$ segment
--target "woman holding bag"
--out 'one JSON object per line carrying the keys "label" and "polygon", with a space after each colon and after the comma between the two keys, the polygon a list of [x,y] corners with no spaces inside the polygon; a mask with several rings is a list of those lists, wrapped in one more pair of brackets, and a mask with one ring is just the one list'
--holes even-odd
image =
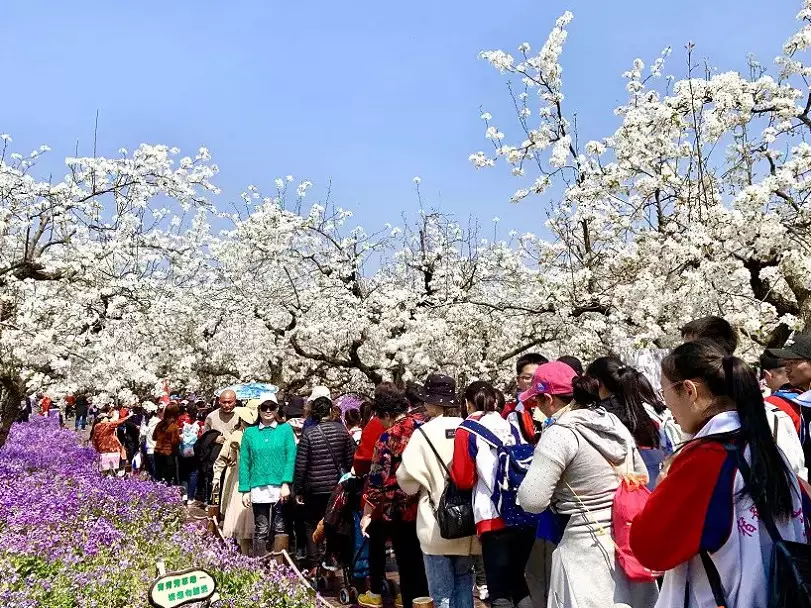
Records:
{"label": "woman holding bag", "polygon": [[417,515],[417,534],[422,551],[430,595],[438,608],[473,608],[473,554],[479,554],[481,549],[473,527],[470,536],[449,541],[441,536],[435,511],[448,481],[449,469],[453,459],[455,431],[464,420],[458,416],[455,381],[447,376],[434,374],[427,377],[424,388],[415,390],[425,405],[430,420],[418,428],[404,450],[401,464],[396,473],[397,481],[404,492],[409,495],[420,494]]}
{"label": "woman holding bag", "polygon": [[355,449],[355,444],[342,422],[334,417],[331,399],[322,396],[312,400],[311,418],[312,424],[304,428],[298,450],[295,465],[294,485],[297,503],[302,507],[307,549],[306,567],[312,570],[316,568],[321,558],[321,548],[313,539],[313,535],[325,514],[331,494],[342,475],[350,470]]}
{"label": "woman holding bag", "polygon": [[596,392],[597,381],[589,377],[575,377],[571,369],[558,361],[538,366],[531,388],[520,395],[522,403],[537,408],[553,422],[544,430],[535,449],[532,464],[518,492],[519,502],[527,512],[540,513],[550,506],[566,520],[562,538],[553,552],[547,606],[558,608],[602,608],[613,607],[654,608],[658,595],[655,582],[632,582],[616,560],[612,526],[614,498],[622,480],[616,471],[634,474],[647,481],[647,470],[630,432],[616,416],[591,403],[590,397]]}

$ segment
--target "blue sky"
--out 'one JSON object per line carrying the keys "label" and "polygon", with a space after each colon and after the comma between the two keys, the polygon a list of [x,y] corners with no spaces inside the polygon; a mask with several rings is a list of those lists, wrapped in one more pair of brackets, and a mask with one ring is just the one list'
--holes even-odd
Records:
{"label": "blue sky", "polygon": [[621,74],[637,56],[650,63],[666,45],[674,46],[667,73],[684,74],[684,43],[696,42],[696,55],[722,70],[745,69],[748,52],[769,64],[793,30],[800,0],[685,0],[663,4],[640,0],[518,0],[497,3],[478,0],[414,0],[399,3],[370,1],[324,2],[141,0],[137,2],[0,0],[0,43],[4,57],[0,91],[0,131],[12,134],[17,151],[26,152],[46,142],[54,150],[41,170],[61,174],[61,158],[72,153],[78,139],[80,153],[91,154],[95,110],[100,112],[99,153],[106,155],[141,142],[164,143],[190,152],[206,144],[222,170],[217,180],[225,200],[234,199],[250,183],[272,192],[274,178],[289,174],[314,181],[313,199],[331,179],[333,201],[354,211],[359,222],[371,229],[418,208],[412,177],[421,176],[424,202],[464,220],[473,215],[486,225],[494,215],[502,219],[500,230],[541,231],[546,201],[535,198],[514,206],[508,198],[519,184],[503,166],[477,173],[466,159],[473,150],[486,149],[479,107],[491,111],[499,125],[512,125],[512,112],[501,75],[476,57],[481,49],[501,48],[512,51],[525,40],[538,49],[558,15],[568,9],[575,14],[563,56],[566,105],[577,113],[581,139],[604,137],[617,126],[612,110],[625,97]]}

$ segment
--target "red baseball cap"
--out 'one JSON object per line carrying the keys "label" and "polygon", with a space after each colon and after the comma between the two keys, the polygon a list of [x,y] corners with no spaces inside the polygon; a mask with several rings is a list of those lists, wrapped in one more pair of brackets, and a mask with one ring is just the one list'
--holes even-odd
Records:
{"label": "red baseball cap", "polygon": [[572,395],[573,391],[572,385],[572,381],[578,374],[568,365],[559,361],[555,361],[539,365],[534,373],[530,388],[519,395],[520,402],[524,403],[536,396],[540,394],[557,395]]}

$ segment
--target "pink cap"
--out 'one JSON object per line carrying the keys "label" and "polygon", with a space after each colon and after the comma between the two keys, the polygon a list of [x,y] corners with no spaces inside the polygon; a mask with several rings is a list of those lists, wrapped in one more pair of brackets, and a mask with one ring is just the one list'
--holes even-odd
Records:
{"label": "pink cap", "polygon": [[523,403],[540,394],[557,395],[572,395],[573,391],[572,385],[572,381],[577,375],[575,371],[569,366],[561,362],[555,361],[539,365],[534,374],[530,388],[519,395],[519,399]]}

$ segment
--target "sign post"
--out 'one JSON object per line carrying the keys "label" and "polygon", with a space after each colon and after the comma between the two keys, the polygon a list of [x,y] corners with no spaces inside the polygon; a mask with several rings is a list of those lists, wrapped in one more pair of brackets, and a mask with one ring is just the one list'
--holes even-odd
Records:
{"label": "sign post", "polygon": [[208,602],[216,600],[219,596],[216,592],[216,581],[209,573],[201,569],[191,569],[165,574],[162,559],[157,563],[159,576],[149,589],[148,597],[150,605],[155,608],[175,608],[197,602]]}

